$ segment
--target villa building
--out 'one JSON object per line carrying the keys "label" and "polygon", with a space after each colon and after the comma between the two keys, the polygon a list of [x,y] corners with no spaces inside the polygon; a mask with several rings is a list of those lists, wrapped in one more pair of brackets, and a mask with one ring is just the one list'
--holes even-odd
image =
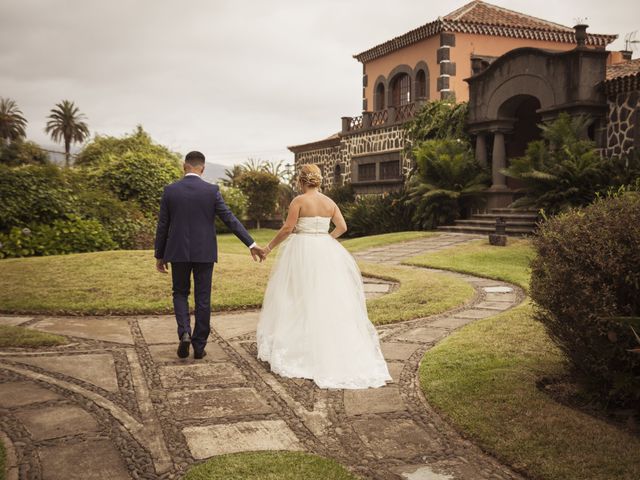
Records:
{"label": "villa building", "polygon": [[492,166],[493,184],[487,193],[489,208],[507,206],[513,199],[514,185],[498,171],[512,158],[522,155],[527,143],[539,135],[536,123],[554,118],[561,110],[574,114],[588,114],[592,120],[587,133],[606,154],[621,154],[640,146],[640,130],[638,126],[638,97],[640,78],[640,61],[631,59],[631,52],[607,51],[606,46],[616,39],[617,35],[587,33],[585,25],[568,27],[476,0],[444,16],[354,56],[363,66],[362,89],[362,115],[342,118],[341,131],[321,140],[288,147],[295,155],[295,169],[306,163],[314,163],[322,168],[326,187],[350,181],[357,193],[380,193],[400,189],[412,167],[411,157],[406,154],[403,126],[427,100],[440,99],[469,102],[469,130],[473,135],[477,160]]}

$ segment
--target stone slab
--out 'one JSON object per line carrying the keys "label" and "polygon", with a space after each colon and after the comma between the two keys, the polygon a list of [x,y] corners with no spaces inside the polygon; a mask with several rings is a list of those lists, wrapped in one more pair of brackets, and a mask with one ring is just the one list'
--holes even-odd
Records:
{"label": "stone slab", "polygon": [[212,318],[212,328],[219,333],[223,338],[227,339],[249,333],[255,333],[259,317],[259,313],[258,311],[233,314],[225,314]]}
{"label": "stone slab", "polygon": [[123,461],[116,449],[109,440],[90,440],[80,443],[64,444],[42,447],[38,450],[43,473],[42,480],[122,480],[131,478]]}
{"label": "stone slab", "polygon": [[111,342],[134,345],[129,325],[126,318],[103,318],[81,317],[57,317],[55,318],[46,318],[37,322],[28,328],[43,331],[50,333]]}
{"label": "stone slab", "polygon": [[91,384],[112,392],[117,392],[119,388],[117,380],[115,364],[113,357],[109,354],[87,354],[87,355],[26,357],[13,358],[13,360],[39,367],[49,371],[55,372],[79,379]]}
{"label": "stone slab", "polygon": [[11,326],[16,326],[21,324],[32,319],[34,317],[22,316],[0,316],[0,325]]}
{"label": "stone slab", "polygon": [[147,344],[169,343],[174,342],[177,348],[178,337],[176,320],[174,316],[158,316],[156,317],[146,317],[138,319],[138,324]]}
{"label": "stone slab", "polygon": [[516,293],[486,293],[484,298],[488,301],[501,302],[508,302],[512,303],[517,301]]}
{"label": "stone slab", "polygon": [[399,381],[400,376],[404,366],[404,362],[389,362],[387,363],[389,372],[392,378],[394,383],[398,383]]}
{"label": "stone slab", "polygon": [[388,284],[374,283],[365,283],[364,286],[364,292],[367,293],[386,293],[390,290],[390,285]]}
{"label": "stone slab", "polygon": [[78,407],[67,405],[61,405],[34,409],[24,410],[15,412],[15,414],[28,430],[35,441],[39,441],[84,433],[96,432],[99,431],[99,425],[89,413]]}
{"label": "stone slab", "polygon": [[351,421],[352,426],[363,442],[379,458],[411,459],[418,455],[428,455],[434,453],[439,453],[441,449],[436,440],[432,439],[427,432],[422,429],[414,422],[408,419],[388,419],[377,417],[373,420],[361,417]]}
{"label": "stone slab", "polygon": [[430,323],[431,326],[449,329],[456,329],[469,323],[473,320],[469,318],[460,318],[453,316],[455,317],[444,317],[436,320]]}
{"label": "stone slab", "polygon": [[19,382],[8,382],[0,384],[0,407],[9,408],[23,406],[46,401],[62,399],[55,393],[31,382],[21,381]]}
{"label": "stone slab", "polygon": [[166,366],[160,367],[160,377],[164,388],[187,387],[201,388],[209,385],[221,385],[243,383],[245,382],[245,378],[239,369],[232,364],[228,363],[199,363],[195,364],[187,365]]}
{"label": "stone slab", "polygon": [[194,458],[198,460],[218,455],[247,451],[280,450],[304,450],[295,435],[283,420],[265,420],[216,425],[188,427],[183,430],[189,448]]}
{"label": "stone slab", "polygon": [[460,312],[455,313],[455,316],[459,318],[472,319],[480,319],[495,315],[495,311],[486,310],[478,309],[473,309],[469,310],[465,310]]}
{"label": "stone slab", "polygon": [[430,466],[424,465],[402,465],[404,466],[394,468],[391,470],[402,478],[408,480],[454,480],[455,477],[451,475],[442,473],[436,473]]}
{"label": "stone slab", "polygon": [[[487,286],[483,288],[483,290],[488,293],[509,293],[514,291],[513,288],[506,286]],[[487,283],[489,283],[488,280]]]}
{"label": "stone slab", "polygon": [[414,344],[410,344],[399,342],[381,342],[381,349],[384,356],[386,360],[406,360],[414,353],[418,346]]}
{"label": "stone slab", "polygon": [[213,342],[209,342],[206,347],[207,356],[202,360],[193,361],[193,349],[190,350],[190,357],[183,359],[177,358],[177,350],[178,342],[174,340],[174,343],[168,344],[149,345],[149,350],[153,360],[157,363],[169,363],[183,365],[190,365],[195,363],[199,364],[213,362],[229,361],[229,358],[220,345]]}
{"label": "stone slab", "polygon": [[442,338],[446,335],[447,331],[441,328],[437,328],[429,326],[415,328],[403,333],[396,338],[401,340],[405,340],[415,342],[427,343],[434,342]]}
{"label": "stone slab", "polygon": [[477,303],[474,307],[476,308],[494,310],[498,311],[502,311],[508,309],[512,304],[508,302],[492,301],[484,301]]}
{"label": "stone slab", "polygon": [[401,397],[397,386],[384,386],[386,387],[355,390],[344,390],[344,405],[346,414],[350,416],[366,414],[389,412],[402,411],[406,409]]}
{"label": "stone slab", "polygon": [[232,416],[252,414],[263,414],[272,412],[272,408],[261,398],[253,388],[238,387],[236,388],[214,389],[204,389],[169,393],[168,397],[177,419],[199,419],[222,418]]}

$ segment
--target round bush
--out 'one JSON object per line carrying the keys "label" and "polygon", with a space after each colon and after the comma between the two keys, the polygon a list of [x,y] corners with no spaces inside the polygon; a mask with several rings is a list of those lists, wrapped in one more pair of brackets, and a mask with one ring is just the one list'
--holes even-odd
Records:
{"label": "round bush", "polygon": [[640,355],[628,350],[638,346],[630,326],[640,331],[640,195],[632,192],[616,197],[602,199],[583,209],[575,209],[550,219],[542,226],[534,240],[534,245],[538,255],[532,262],[531,296],[538,305],[536,316],[545,326],[551,337],[566,354],[571,364],[595,390],[611,401],[621,404],[631,404],[640,400]]}

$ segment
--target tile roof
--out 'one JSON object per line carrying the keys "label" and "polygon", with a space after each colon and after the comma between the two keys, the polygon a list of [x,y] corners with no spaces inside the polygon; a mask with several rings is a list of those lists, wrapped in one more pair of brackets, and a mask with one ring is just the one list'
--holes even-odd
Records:
{"label": "tile roof", "polygon": [[640,75],[640,57],[635,59],[631,60],[607,66],[606,71],[606,80],[611,80],[622,77]]}
{"label": "tile roof", "polygon": [[312,147],[317,148],[328,148],[334,146],[339,145],[340,137],[340,132],[339,132],[323,139],[303,144],[288,146],[287,145],[287,149],[295,153],[308,150]]}
{"label": "tile roof", "polygon": [[[441,32],[456,32],[562,42],[567,43],[576,43],[574,29],[569,27],[487,3],[480,0],[475,0],[448,14],[422,26],[353,56],[360,62],[365,63],[412,44]],[[587,44],[603,47],[615,40],[617,35],[588,34]]]}

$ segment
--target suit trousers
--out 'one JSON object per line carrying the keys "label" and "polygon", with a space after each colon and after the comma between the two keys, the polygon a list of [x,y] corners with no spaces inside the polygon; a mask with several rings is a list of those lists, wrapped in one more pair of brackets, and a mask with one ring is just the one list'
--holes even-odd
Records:
{"label": "suit trousers", "polygon": [[[178,262],[172,262],[171,267],[173,287],[173,303],[177,326],[178,339],[185,333],[190,333],[194,350],[200,351],[205,348],[210,331],[212,277],[214,264],[210,263]],[[194,283],[195,311],[195,322],[193,333],[191,327],[188,301],[192,272]]]}

